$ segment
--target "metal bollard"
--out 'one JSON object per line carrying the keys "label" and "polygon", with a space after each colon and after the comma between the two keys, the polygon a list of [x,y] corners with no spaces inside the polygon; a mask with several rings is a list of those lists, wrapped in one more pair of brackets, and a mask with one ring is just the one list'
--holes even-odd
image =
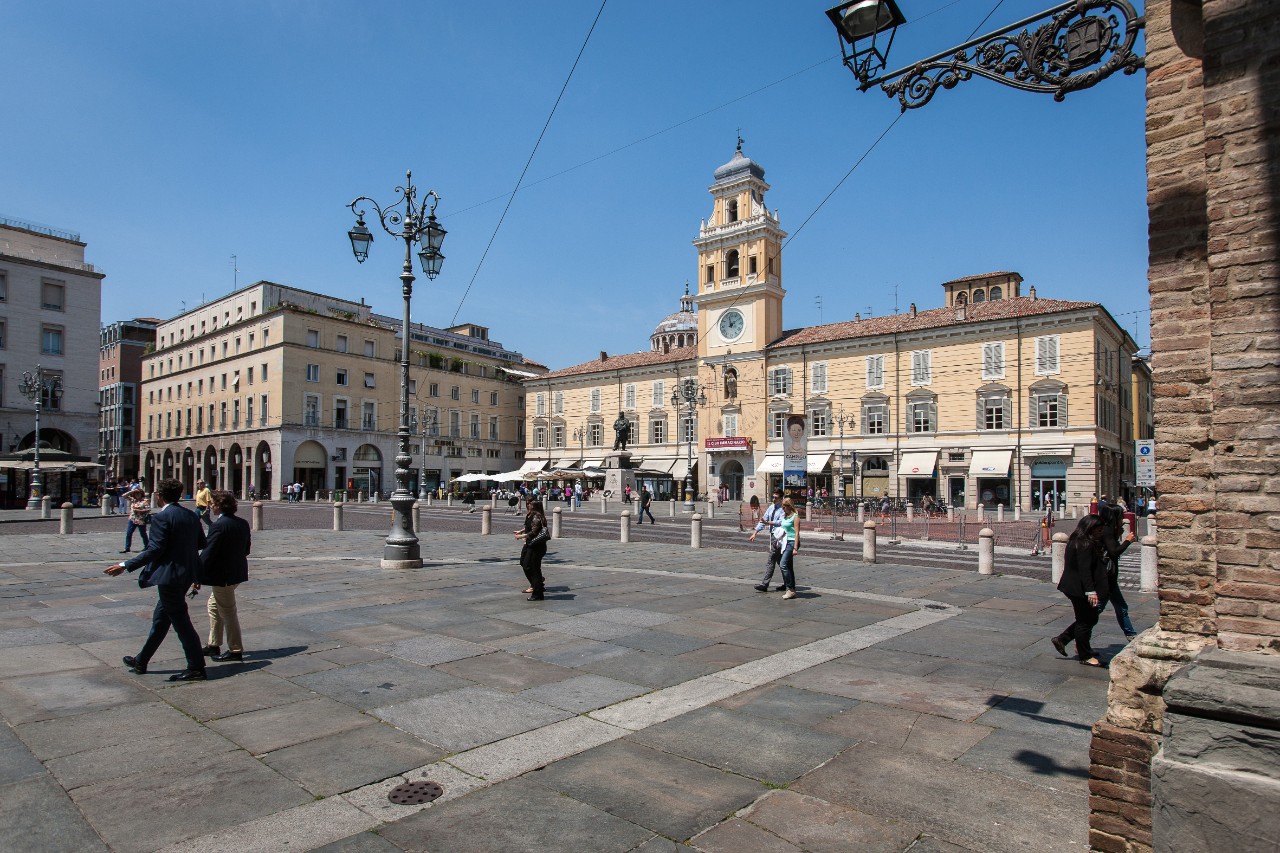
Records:
{"label": "metal bollard", "polygon": [[419,501],[415,501],[412,507],[412,522],[414,532],[421,530],[421,505]]}
{"label": "metal bollard", "polygon": [[1065,558],[1066,548],[1069,537],[1064,531],[1052,535],[1051,554],[1051,582],[1056,585],[1062,577],[1065,567]]}
{"label": "metal bollard", "polygon": [[336,502],[333,506],[333,531],[343,531],[343,510],[344,504],[340,502]]}
{"label": "metal bollard", "polygon": [[51,496],[46,495],[41,498],[40,511],[41,515],[40,516],[41,519],[51,519]]}
{"label": "metal bollard", "polygon": [[553,508],[551,526],[551,539],[558,539],[562,538],[562,509],[559,507]]}
{"label": "metal bollard", "polygon": [[863,562],[873,564],[877,561],[876,523],[873,521],[866,521],[863,526]]}
{"label": "metal bollard", "polygon": [[64,502],[60,508],[60,534],[65,535],[72,534],[74,525],[74,510],[73,505],[69,502]]}
{"label": "metal bollard", "polygon": [[695,512],[691,517],[691,547],[695,549],[702,549],[702,516]]}
{"label": "metal bollard", "polygon": [[253,501],[251,508],[251,529],[254,531],[261,531],[263,528],[263,501]]}
{"label": "metal bollard", "polygon": [[994,531],[990,528],[985,527],[979,531],[979,555],[978,572],[982,575],[992,575],[994,571]]}
{"label": "metal bollard", "polygon": [[630,527],[631,517],[629,512],[624,512],[619,515],[620,521],[620,541],[625,544],[630,542]]}
{"label": "metal bollard", "polygon": [[481,535],[491,535],[492,508],[486,506],[481,509],[482,518],[481,519]]}
{"label": "metal bollard", "polygon": [[1005,505],[1000,503],[997,507],[997,523],[1003,523],[1005,519]]}
{"label": "metal bollard", "polygon": [[1157,591],[1158,583],[1158,563],[1157,540],[1153,534],[1142,538],[1141,544],[1140,591],[1149,593]]}

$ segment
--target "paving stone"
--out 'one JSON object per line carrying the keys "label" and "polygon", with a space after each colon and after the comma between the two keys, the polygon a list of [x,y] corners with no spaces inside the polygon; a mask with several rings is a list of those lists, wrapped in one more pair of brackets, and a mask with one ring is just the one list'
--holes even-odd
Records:
{"label": "paving stone", "polygon": [[918,828],[893,821],[879,820],[859,811],[838,806],[820,799],[787,791],[772,791],[741,815],[748,821],[810,853],[843,853],[850,850],[865,851],[869,853],[898,853],[909,848],[919,832]]}
{"label": "paving stone", "polygon": [[55,672],[47,675],[31,675],[0,680],[0,714],[11,724],[75,715],[135,703],[150,701],[152,697],[143,687],[132,680],[126,680],[100,666],[93,669]]}
{"label": "paving stone", "polygon": [[590,614],[571,617],[540,626],[545,629],[580,638],[602,641],[612,640],[635,632],[638,627],[624,622],[596,619]]}
{"label": "paving stone", "polygon": [[717,637],[720,642],[728,644],[761,649],[771,652],[794,648],[809,643],[809,638],[792,634],[785,634],[774,630],[750,628]]}
{"label": "paving stone", "polygon": [[160,853],[276,853],[287,850],[306,850],[347,837],[356,832],[371,828],[374,822],[371,817],[339,797],[331,797],[280,811],[164,848]]}
{"label": "paving stone", "polygon": [[476,687],[461,689],[373,709],[371,713],[391,724],[451,753],[469,749],[573,716],[563,711],[489,688]]}
{"label": "paving stone", "polygon": [[905,675],[925,676],[951,663],[950,659],[889,650],[877,646],[861,650],[838,658],[832,662],[899,673]]}
{"label": "paving stone", "polygon": [[988,736],[993,731],[989,727],[926,714],[919,714],[913,723],[902,748],[910,751],[926,753],[944,759],[955,759]]}
{"label": "paving stone", "polygon": [[721,669],[726,669],[764,657],[770,654],[767,650],[743,646],[734,645],[727,643],[719,642],[678,655],[678,660],[709,665]]}
{"label": "paving stone", "polygon": [[503,652],[493,653],[438,665],[435,669],[465,679],[509,692],[518,692],[529,688],[555,683],[577,675],[576,670]]}
{"label": "paving stone", "polygon": [[402,849],[383,838],[375,832],[369,831],[350,836],[315,849],[310,853],[402,853]]}
{"label": "paving stone", "polygon": [[690,840],[690,844],[696,849],[705,853],[803,853],[802,849],[748,821],[735,817],[731,817]]}
{"label": "paving stone", "polygon": [[349,645],[325,651],[318,652],[311,656],[342,666],[380,660],[385,660],[390,656],[386,654],[356,645]]}
{"label": "paving stone", "polygon": [[444,753],[405,733],[384,725],[375,724],[319,738],[268,753],[261,757],[264,763],[318,795],[327,796],[351,790],[426,765],[443,757]]}
{"label": "paving stone", "polygon": [[988,688],[968,686],[962,683],[926,679],[843,664],[829,663],[787,677],[786,683],[801,688],[885,704],[891,704],[910,710],[950,717],[960,720],[972,720],[1005,697],[994,693]]}
{"label": "paving stone", "polygon": [[290,678],[336,668],[337,664],[314,655],[300,654],[277,659],[271,661],[269,667],[264,667],[271,675],[281,678]]}
{"label": "paving stone", "polygon": [[648,688],[600,676],[580,675],[553,683],[537,686],[521,691],[520,696],[552,707],[579,714],[604,707],[648,692]]}
{"label": "paving stone", "polygon": [[166,701],[200,721],[233,716],[248,712],[306,700],[314,697],[309,691],[280,678],[260,672],[252,672],[231,678],[203,683],[186,684],[179,690],[166,691],[164,697]]}
{"label": "paving stone", "polygon": [[362,726],[375,725],[374,720],[342,704],[326,698],[317,698],[304,701],[255,711],[211,721],[209,726],[254,755],[259,755],[289,746]]}
{"label": "paving stone", "polygon": [[1088,795],[1090,733],[1082,733],[1073,740],[1053,737],[1029,738],[1022,732],[1005,730],[993,732],[958,758],[960,764],[998,773],[1055,789],[1075,792],[1083,796]]}
{"label": "paving stone", "polygon": [[[128,613],[116,615],[103,615],[95,618],[60,621],[46,624],[59,635],[62,641],[78,644],[110,639],[129,638],[140,646],[149,631],[151,619],[149,614],[145,617]],[[203,615],[202,608],[188,607],[199,632]],[[175,637],[170,641],[177,642]]]}
{"label": "paving stone", "polygon": [[538,629],[525,625],[492,618],[479,618],[474,621],[443,626],[436,629],[438,633],[460,639],[492,645],[493,640],[505,639],[538,632]]}
{"label": "paving stone", "polygon": [[694,621],[686,619],[682,619],[663,626],[663,630],[678,635],[708,639],[715,639],[742,629],[740,625],[720,622],[704,621]]}
{"label": "paving stone", "polygon": [[8,679],[23,676],[42,675],[63,671],[86,669],[100,666],[100,661],[74,645],[62,642],[25,646],[22,653],[0,655],[0,679]]}
{"label": "paving stone", "polygon": [[1079,818],[1085,811],[1084,798],[926,756],[903,762],[902,752],[867,743],[858,744],[791,786],[790,790],[914,826],[947,841],[978,850],[1031,850],[1048,852],[1087,849],[1087,822]]}
{"label": "paving stone", "polygon": [[878,704],[871,701],[862,701],[840,714],[830,717],[816,725],[817,730],[838,734],[852,739],[874,743],[893,749],[899,749],[904,746],[919,716],[917,712]]}
{"label": "paving stone", "polygon": [[619,741],[590,750],[548,766],[536,776],[537,783],[599,808],[672,839],[686,840],[731,813],[753,802],[766,788],[760,783],[628,741]]}
{"label": "paving stone", "polygon": [[606,811],[555,793],[526,780],[514,780],[505,784],[478,791],[465,798],[435,806],[382,828],[380,835],[407,851],[440,850],[465,850],[469,853],[503,853],[544,850],[560,853],[609,853],[633,850],[654,834]]}
{"label": "paving stone", "polygon": [[331,632],[330,636],[343,643],[355,645],[374,645],[388,643],[422,635],[424,631],[393,623],[383,623],[364,627]]}
{"label": "paving stone", "polygon": [[57,644],[65,641],[62,635],[48,627],[43,625],[31,625],[29,626],[9,628],[0,630],[0,649],[9,649],[27,646]]}
{"label": "paving stone", "polygon": [[[148,771],[78,789],[71,794],[76,806],[112,850],[130,853],[155,850],[188,839],[199,837],[314,800],[308,792],[239,750],[187,768],[159,774]],[[139,803],[146,803],[145,819],[139,819]]]}
{"label": "paving stone", "polygon": [[758,717],[780,720],[799,725],[814,726],[831,717],[841,714],[859,704],[858,700],[805,690],[783,685],[771,685],[751,690],[719,701],[716,706]]}
{"label": "paving stone", "polygon": [[108,848],[89,825],[65,792],[46,773],[0,786],[0,825],[3,829],[3,839],[0,844],[5,850],[78,853],[106,852]]}
{"label": "paving stone", "polygon": [[546,632],[557,637],[561,642],[542,646],[525,653],[530,657],[563,667],[578,668],[614,657],[631,653],[633,650],[610,643],[584,639],[564,640],[565,635]]}
{"label": "paving stone", "polygon": [[490,647],[437,634],[427,634],[416,637],[378,646],[378,650],[385,651],[393,656],[428,666],[488,653],[495,650]]}
{"label": "paving stone", "polygon": [[718,667],[694,661],[689,661],[649,652],[634,651],[583,665],[580,669],[596,674],[653,688],[665,687],[684,682],[715,671]]}
{"label": "paving stone", "polygon": [[45,776],[45,767],[41,762],[14,732],[11,728],[5,725],[0,725],[0,786],[34,777]]}
{"label": "paving stone", "polygon": [[996,728],[1023,733],[1031,739],[1045,738],[1074,739],[1082,736],[1087,738],[1094,722],[1105,713],[1105,703],[1101,709],[1092,703],[1081,707],[1069,703],[1048,701],[1034,698],[1012,696],[1005,699],[977,718],[975,722]]}
{"label": "paving stone", "polygon": [[628,737],[637,742],[774,785],[786,784],[826,761],[853,743],[852,739],[825,732],[819,732],[781,720],[748,716],[717,707],[708,707],[688,713],[669,721],[638,731]]}
{"label": "paving stone", "polygon": [[103,709],[95,713],[27,723],[15,727],[15,731],[38,758],[45,761],[80,752],[118,744],[136,738],[138,729],[145,726],[151,736],[182,735],[198,730],[200,725],[188,716],[163,702],[153,701]]}
{"label": "paving stone", "polygon": [[470,686],[470,682],[426,666],[394,658],[386,658],[301,676],[293,679],[294,683],[353,707],[363,710]]}
{"label": "paving stone", "polygon": [[674,656],[712,645],[711,641],[681,636],[660,630],[642,630],[614,639],[615,644],[629,648]]}
{"label": "paving stone", "polygon": [[146,769],[170,772],[198,765],[210,757],[236,750],[235,744],[215,733],[198,726],[187,732],[154,736],[145,722],[131,730],[132,737],[121,742],[49,760],[46,765],[64,789],[70,790],[108,780],[129,776]]}

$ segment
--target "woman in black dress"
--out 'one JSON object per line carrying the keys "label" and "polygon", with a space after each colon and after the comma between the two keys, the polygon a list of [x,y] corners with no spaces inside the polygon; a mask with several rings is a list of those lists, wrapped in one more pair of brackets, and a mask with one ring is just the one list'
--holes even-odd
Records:
{"label": "woman in black dress", "polygon": [[1106,552],[1103,540],[1109,532],[1107,524],[1098,515],[1089,515],[1082,519],[1068,541],[1066,549],[1064,571],[1057,588],[1071,600],[1075,619],[1061,634],[1051,639],[1052,646],[1063,656],[1067,656],[1065,644],[1074,641],[1079,664],[1098,667],[1104,666],[1094,652],[1090,644],[1092,631],[1098,620],[1100,603],[1107,600],[1109,593]]}
{"label": "woman in black dress", "polygon": [[542,560],[545,555],[550,533],[543,507],[540,501],[530,499],[527,503],[528,508],[523,529],[515,532],[516,539],[524,541],[520,557],[520,564],[530,585],[524,592],[529,594],[528,601],[540,601],[544,599],[544,579],[541,569]]}

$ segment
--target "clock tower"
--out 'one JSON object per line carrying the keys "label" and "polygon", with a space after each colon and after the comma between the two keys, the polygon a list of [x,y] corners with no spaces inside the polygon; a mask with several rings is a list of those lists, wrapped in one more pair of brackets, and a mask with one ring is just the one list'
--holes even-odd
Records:
{"label": "clock tower", "polygon": [[781,245],[787,234],[780,228],[777,211],[770,213],[765,205],[765,193],[770,189],[761,166],[743,154],[741,136],[731,160],[714,171],[714,181],[709,189],[714,201],[710,218],[702,222],[698,238],[692,242],[699,252],[696,303],[698,307],[700,361],[724,364],[760,351],[782,333]]}

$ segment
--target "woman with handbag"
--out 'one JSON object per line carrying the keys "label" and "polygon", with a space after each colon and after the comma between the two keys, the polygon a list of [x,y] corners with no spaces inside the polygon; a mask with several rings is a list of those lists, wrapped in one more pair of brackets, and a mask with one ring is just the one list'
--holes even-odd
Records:
{"label": "woman with handbag", "polygon": [[126,532],[125,547],[120,553],[130,553],[132,541],[135,529],[140,533],[145,551],[149,544],[147,527],[150,517],[151,503],[145,492],[141,487],[137,486],[126,492],[121,499],[127,507],[128,517]]}
{"label": "woman with handbag", "polygon": [[544,599],[544,579],[541,569],[542,560],[546,553],[550,533],[543,507],[540,501],[530,499],[527,503],[528,508],[523,529],[515,532],[515,539],[524,541],[520,557],[520,564],[530,585],[524,592],[529,594],[528,601],[540,601]]}
{"label": "woman with handbag", "polygon": [[1078,662],[1084,666],[1105,667],[1091,647],[1091,633],[1098,620],[1100,603],[1109,599],[1109,588],[1104,539],[1108,534],[1107,524],[1097,515],[1086,515],[1067,541],[1063,574],[1057,588],[1070,599],[1074,613],[1074,620],[1062,633],[1050,639],[1053,646],[1063,657],[1067,656],[1066,645],[1074,640]]}

